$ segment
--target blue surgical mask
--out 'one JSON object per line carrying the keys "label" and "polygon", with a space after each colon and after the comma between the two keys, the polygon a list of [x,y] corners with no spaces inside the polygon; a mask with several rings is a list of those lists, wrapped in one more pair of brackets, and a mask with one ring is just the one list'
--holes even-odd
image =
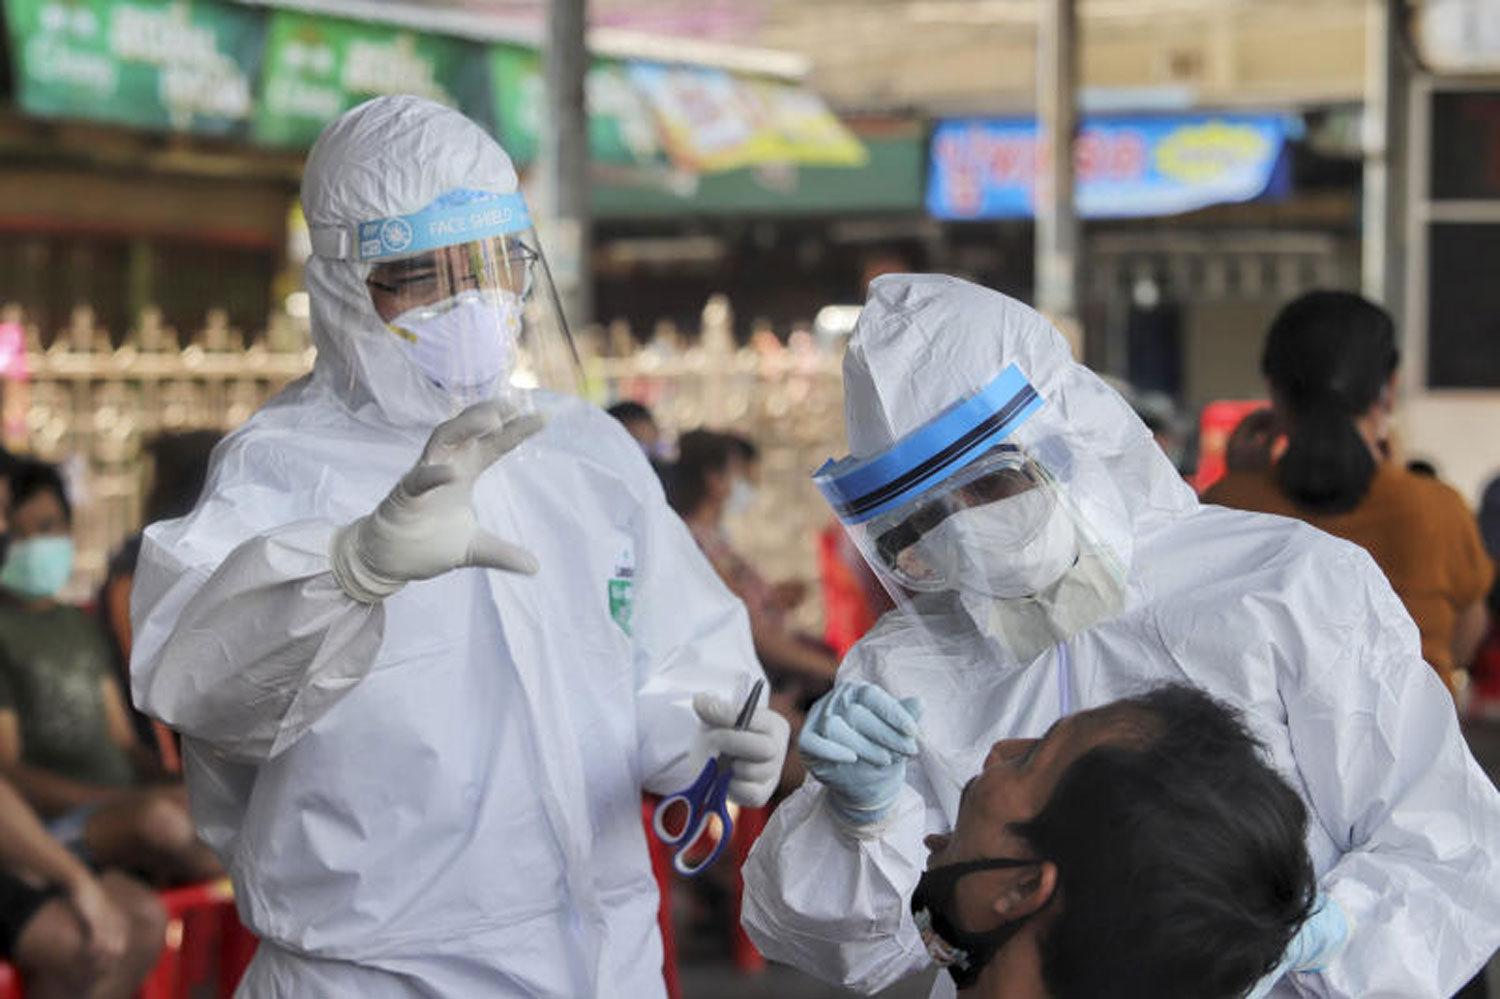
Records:
{"label": "blue surgical mask", "polygon": [[0,585],[24,596],[35,598],[52,596],[62,589],[73,572],[74,545],[71,537],[64,535],[48,535],[22,540],[13,540],[7,548],[0,571]]}

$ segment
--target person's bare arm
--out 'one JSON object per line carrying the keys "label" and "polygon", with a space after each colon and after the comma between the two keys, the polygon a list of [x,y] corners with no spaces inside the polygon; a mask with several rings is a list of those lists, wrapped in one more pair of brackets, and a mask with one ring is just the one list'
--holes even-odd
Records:
{"label": "person's bare arm", "polygon": [[1465,668],[1471,663],[1488,633],[1490,624],[1489,615],[1484,600],[1478,600],[1458,613],[1453,634],[1452,645],[1455,665],[1460,668]]}
{"label": "person's bare arm", "polygon": [[67,888],[91,876],[82,863],[60,843],[49,834],[36,814],[26,803],[16,789],[0,779],[0,863],[11,869],[38,877],[47,883]]}
{"label": "person's bare arm", "polygon": [[113,677],[105,676],[100,681],[102,701],[109,733],[112,740],[126,751],[139,777],[149,781],[167,781],[172,779],[155,755],[141,743],[130,720],[129,712],[118,684]]}
{"label": "person's bare arm", "polygon": [[91,785],[21,763],[21,743],[19,721],[14,711],[0,709],[0,774],[9,779],[29,805],[44,816],[58,815],[84,805],[111,800],[123,793],[122,789]]}

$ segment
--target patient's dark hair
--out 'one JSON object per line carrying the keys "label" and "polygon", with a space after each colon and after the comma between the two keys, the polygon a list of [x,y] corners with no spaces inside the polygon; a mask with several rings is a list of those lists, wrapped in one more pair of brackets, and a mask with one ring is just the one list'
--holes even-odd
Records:
{"label": "patient's dark hair", "polygon": [[1304,841],[1307,812],[1298,796],[1264,759],[1262,749],[1235,712],[1193,687],[1171,684],[1109,707],[1128,737],[1089,750],[1067,768],[1040,814],[1014,828],[1044,857],[1058,866],[1061,912],[1041,943],[1044,981],[1052,999],[1229,999],[1240,996],[1274,967],[1311,907],[1317,885]]}

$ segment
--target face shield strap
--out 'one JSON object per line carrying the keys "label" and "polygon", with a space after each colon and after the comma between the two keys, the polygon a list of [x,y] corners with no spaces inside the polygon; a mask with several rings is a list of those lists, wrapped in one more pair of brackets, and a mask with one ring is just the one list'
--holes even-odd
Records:
{"label": "face shield strap", "polygon": [[310,238],[313,251],[318,257],[366,262],[399,258],[455,244],[511,235],[530,229],[532,224],[524,198],[520,193],[500,194],[469,189],[459,189],[443,195],[418,212],[363,221],[352,227],[310,226]]}
{"label": "face shield strap", "polygon": [[813,477],[818,487],[844,524],[860,524],[901,505],[957,474],[1023,425],[1044,403],[1041,397],[1016,365],[1010,365],[980,391],[954,404],[936,418],[875,456],[860,460],[851,457],[829,462]]}

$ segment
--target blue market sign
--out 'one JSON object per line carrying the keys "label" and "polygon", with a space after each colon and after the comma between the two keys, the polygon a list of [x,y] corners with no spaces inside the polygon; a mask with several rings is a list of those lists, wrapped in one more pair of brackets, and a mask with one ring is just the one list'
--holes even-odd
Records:
{"label": "blue market sign", "polygon": [[[1175,214],[1215,204],[1284,194],[1288,182],[1282,156],[1287,136],[1286,120],[1278,115],[1206,114],[1163,117],[1102,117],[1085,119],[1075,144],[1075,198],[1080,215],[1090,218],[1130,217]],[[1041,148],[1034,119],[952,119],[938,123],[931,138],[927,201],[928,214],[938,219],[965,220],[1032,217],[1035,213],[1035,193],[1048,150]]]}

